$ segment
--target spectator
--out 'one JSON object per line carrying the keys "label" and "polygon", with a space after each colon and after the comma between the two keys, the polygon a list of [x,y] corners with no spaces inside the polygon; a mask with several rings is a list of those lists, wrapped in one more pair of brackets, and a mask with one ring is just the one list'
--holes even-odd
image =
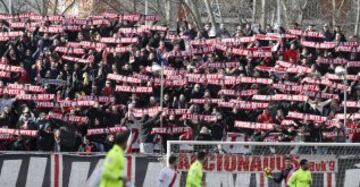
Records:
{"label": "spectator", "polygon": [[360,125],[359,120],[355,120],[355,122],[351,124],[350,129],[351,130],[352,130],[355,132],[350,136],[351,142],[360,142]]}
{"label": "spectator", "polygon": [[224,25],[225,24],[220,24],[219,27],[219,29],[217,33],[217,36],[221,38],[230,38],[230,34],[226,29]]}
{"label": "spectator", "polygon": [[210,130],[206,127],[202,127],[198,135],[195,139],[195,140],[204,141],[209,141],[213,140],[212,136],[211,135]]}
{"label": "spectator", "polygon": [[[57,138],[56,136],[58,136],[57,134],[53,134],[51,127],[49,124],[43,124],[45,125],[41,125],[39,129],[39,136],[37,142],[38,140],[38,149],[41,151],[56,151],[56,152],[60,151],[60,149],[59,147],[55,148],[53,147],[59,146],[57,145],[55,146],[55,138]],[[59,139],[56,139],[57,140]]]}
{"label": "spectator", "polygon": [[3,110],[0,115],[0,126],[2,127],[9,128],[13,128],[12,124],[11,126],[12,120],[13,115],[11,113],[11,109],[8,107],[4,107]]}
{"label": "spectator", "polygon": [[151,131],[154,126],[158,123],[160,122],[160,120],[159,118],[161,114],[161,112],[158,112],[155,117],[151,118],[147,115],[144,116],[142,120],[142,123],[140,131],[140,142],[141,140],[140,147],[140,152],[149,154],[153,153],[154,147],[153,140],[154,142],[154,135],[151,134]]}
{"label": "spectator", "polygon": [[28,146],[26,141],[27,140],[23,138],[25,137],[19,136],[18,135],[16,141],[14,141],[11,147],[11,150],[20,151],[24,151],[28,150]]}
{"label": "spectator", "polygon": [[270,114],[268,109],[266,109],[257,117],[257,121],[263,123],[271,123],[273,122],[273,118],[272,118],[271,114]]}
{"label": "spectator", "polygon": [[61,141],[60,136],[60,131],[61,130],[58,129],[54,130],[54,145],[53,150],[54,152],[58,152],[62,151],[61,148],[61,143],[60,145]]}
{"label": "spectator", "polygon": [[332,41],[334,37],[332,33],[330,31],[328,24],[324,24],[323,27],[323,34],[325,38],[324,37],[324,41],[328,42]]}
{"label": "spectator", "polygon": [[[140,151],[144,153],[154,153],[155,134],[151,133],[154,127],[160,128],[160,101],[162,101],[163,128],[189,127],[192,129],[176,134],[162,134],[164,144],[168,139],[199,140],[226,140],[226,133],[233,132],[246,134],[246,138],[255,141],[287,141],[343,142],[348,140],[357,141],[357,123],[343,125],[343,92],[345,85],[342,79],[334,74],[336,65],[347,65],[349,93],[348,98],[349,106],[347,112],[352,115],[358,112],[357,101],[360,97],[357,75],[359,71],[357,52],[352,50],[359,47],[354,38],[348,41],[340,27],[331,28],[325,24],[319,33],[313,25],[303,31],[298,23],[292,29],[246,23],[239,25],[234,33],[230,33],[223,24],[219,24],[219,30],[214,32],[215,25],[205,24],[204,28],[196,29],[193,24],[185,20],[178,20],[176,33],[165,27],[141,26],[141,22],[124,22],[106,17],[100,20],[110,23],[98,25],[94,22],[88,22],[86,26],[77,27],[73,30],[63,26],[63,22],[45,18],[39,27],[19,28],[10,27],[9,20],[4,20],[0,25],[1,33],[10,33],[17,36],[1,36],[0,47],[0,89],[2,96],[0,100],[0,124],[1,128],[21,129],[24,133],[20,136],[13,135],[2,142],[5,148],[17,150],[68,151],[96,151],[108,150],[112,147],[114,136],[125,129],[131,129],[135,132],[140,131]],[[235,125],[237,121],[256,122],[255,128],[240,128]],[[160,73],[164,64],[164,98],[160,99],[161,88]],[[35,20],[21,18],[16,21],[32,24]],[[47,32],[45,28],[49,26],[60,29]],[[273,128],[257,128],[265,123]],[[16,31],[21,31],[22,35],[16,35]],[[124,41],[130,38],[135,41]],[[77,26],[69,22],[69,26]]]}
{"label": "spectator", "polygon": [[93,143],[90,141],[85,137],[83,137],[83,139],[82,143],[79,147],[78,153],[79,152],[85,152],[87,153],[98,152],[98,150],[94,143]]}

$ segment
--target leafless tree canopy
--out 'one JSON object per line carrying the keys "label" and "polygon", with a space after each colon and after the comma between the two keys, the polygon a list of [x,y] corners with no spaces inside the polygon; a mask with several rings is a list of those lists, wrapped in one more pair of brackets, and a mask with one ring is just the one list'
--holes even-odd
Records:
{"label": "leafless tree canopy", "polygon": [[129,12],[145,13],[145,1],[147,1],[148,14],[156,14],[162,17],[162,22],[170,26],[174,26],[177,19],[186,19],[193,22],[199,27],[208,22],[217,25],[223,22],[230,29],[241,23],[248,22],[258,23],[262,25],[271,24],[271,25],[278,24],[285,26],[289,26],[295,22],[301,25],[314,24],[319,25],[323,24],[338,25],[342,26],[344,30],[350,33],[358,34],[358,25],[360,18],[360,5],[359,0],[12,0],[12,5],[11,10],[8,4],[9,0],[0,0],[0,12],[7,13],[11,12],[16,13],[31,11],[36,12],[42,15],[53,14],[64,14],[81,12],[82,15],[100,13],[106,11],[122,13]]}

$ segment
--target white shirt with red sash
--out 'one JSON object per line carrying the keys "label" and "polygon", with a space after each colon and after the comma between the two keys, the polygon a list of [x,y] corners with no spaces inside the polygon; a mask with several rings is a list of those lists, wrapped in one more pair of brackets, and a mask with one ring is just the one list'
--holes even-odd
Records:
{"label": "white shirt with red sash", "polygon": [[174,185],[176,178],[177,175],[176,170],[168,167],[164,167],[160,172],[160,174],[158,180],[158,187],[173,187],[176,185]]}

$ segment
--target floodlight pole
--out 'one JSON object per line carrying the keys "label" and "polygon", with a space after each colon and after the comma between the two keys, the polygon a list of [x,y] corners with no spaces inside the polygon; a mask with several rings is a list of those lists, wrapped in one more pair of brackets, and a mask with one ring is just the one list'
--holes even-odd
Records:
{"label": "floodlight pole", "polygon": [[347,74],[346,72],[343,76],[343,80],[346,87],[344,93],[344,109],[343,107],[344,113],[344,126],[346,129],[347,121],[347,84],[348,86],[347,81]]}
{"label": "floodlight pole", "polygon": [[[161,62],[160,79],[160,111],[163,112],[163,106],[164,90],[164,61],[162,58]],[[160,138],[160,154],[164,153],[163,152],[163,148],[162,146],[163,142],[163,139],[161,135]],[[162,129],[163,125],[163,113],[161,113],[160,118],[160,126]]]}
{"label": "floodlight pole", "polygon": [[344,128],[346,128],[347,122],[347,90],[348,92],[347,85],[348,87],[347,78],[347,70],[345,66],[345,68],[341,66],[337,66],[335,69],[335,74],[336,74],[340,77],[341,77],[345,86],[345,88],[343,92],[344,95],[343,96],[344,104],[343,102],[344,107],[343,105],[344,122]]}

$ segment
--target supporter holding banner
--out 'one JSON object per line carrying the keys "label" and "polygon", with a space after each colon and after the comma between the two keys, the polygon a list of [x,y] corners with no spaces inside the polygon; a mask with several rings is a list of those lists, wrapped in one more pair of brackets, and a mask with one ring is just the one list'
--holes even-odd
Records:
{"label": "supporter holding banner", "polygon": [[[356,141],[357,131],[346,124],[350,119],[356,121],[359,117],[357,100],[360,100],[358,42],[350,40],[345,42],[345,36],[340,28],[320,30],[295,28],[275,28],[271,25],[262,26],[246,24],[231,34],[224,24],[218,32],[213,33],[209,24],[197,29],[189,21],[179,20],[176,31],[157,23],[161,17],[153,15],[104,13],[83,18],[72,16],[44,16],[31,13],[15,15],[2,14],[0,28],[0,107],[0,128],[10,128],[2,134],[5,140],[3,148],[15,148],[19,150],[43,150],[62,151],[60,141],[69,141],[64,150],[77,151],[90,143],[95,150],[106,151],[113,143],[114,136],[125,129],[131,129],[131,151],[156,152],[160,149],[159,137],[168,138],[193,140],[206,139],[225,140],[228,133],[246,133],[242,139],[268,141],[314,141],[332,141]],[[348,71],[346,76],[336,75],[336,66],[342,66]],[[19,139],[16,134],[20,129],[23,136]],[[71,140],[79,140],[80,144],[73,144]],[[346,91],[347,102],[343,102]],[[144,25],[144,21],[153,23]]]}

